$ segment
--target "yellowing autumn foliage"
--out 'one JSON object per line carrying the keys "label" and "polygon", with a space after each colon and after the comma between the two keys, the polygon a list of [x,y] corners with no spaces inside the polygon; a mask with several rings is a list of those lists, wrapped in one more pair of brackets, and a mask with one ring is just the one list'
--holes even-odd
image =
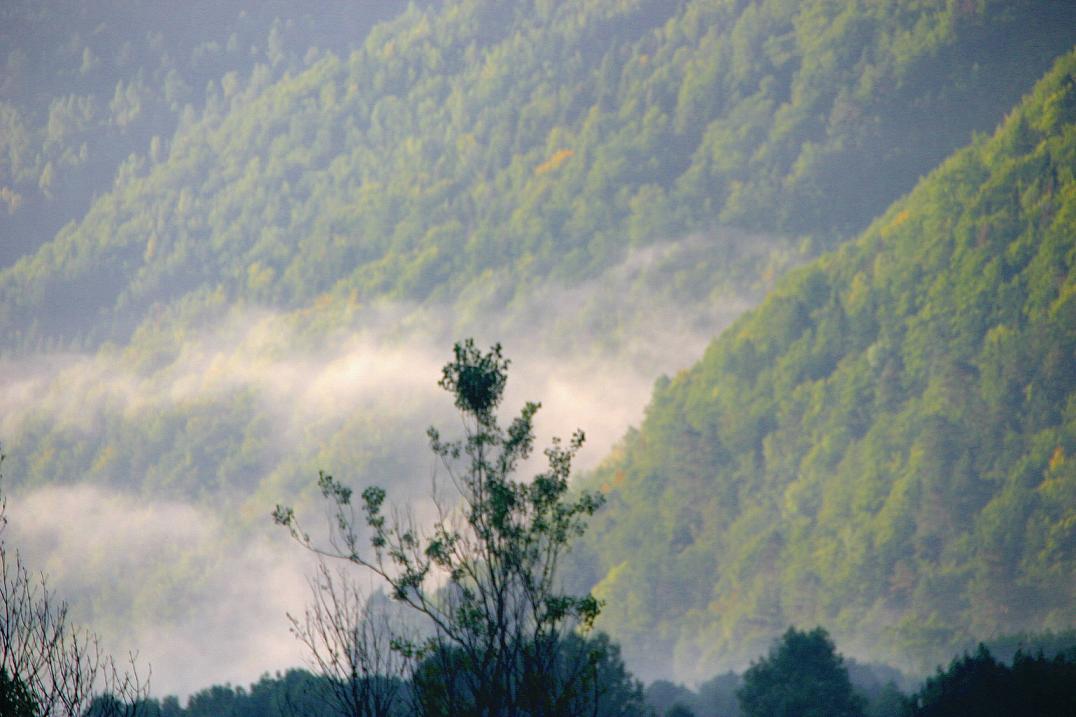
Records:
{"label": "yellowing autumn foliage", "polygon": [[547,160],[535,168],[535,175],[539,176],[557,169],[568,159],[574,156],[574,151],[570,149],[561,149],[555,153]]}

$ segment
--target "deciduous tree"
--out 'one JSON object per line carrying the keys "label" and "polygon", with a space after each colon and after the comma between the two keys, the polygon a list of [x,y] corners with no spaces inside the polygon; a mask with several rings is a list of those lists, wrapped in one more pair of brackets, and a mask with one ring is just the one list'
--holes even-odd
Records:
{"label": "deciduous tree", "polygon": [[563,715],[590,695],[596,697],[597,666],[601,661],[602,642],[587,643],[587,649],[566,649],[573,632],[590,628],[601,607],[593,595],[570,595],[561,590],[557,574],[559,560],[601,502],[599,495],[570,492],[568,482],[572,460],[585,438],[578,430],[566,446],[556,439],[545,451],[548,468],[530,480],[516,480],[515,471],[531,454],[534,444],[533,420],[540,404],[529,402],[505,429],[496,418],[503,396],[509,363],[498,344],[484,354],[469,340],[455,346],[454,359],[444,367],[439,385],[452,394],[463,421],[465,436],[449,442],[433,427],[428,432],[431,448],[439,458],[456,499],[449,502],[435,498],[438,514],[431,528],[423,530],[407,512],[385,510],[386,492],[377,486],[364,489],[358,510],[352,502],[352,491],[327,474],[320,475],[320,488],[335,510],[330,545],[317,545],[300,526],[293,510],[279,505],[273,515],[300,543],[319,554],[339,557],[370,570],[386,582],[394,599],[425,617],[429,634],[420,640],[397,639],[395,647],[416,660],[415,680],[426,685],[416,693],[435,697],[418,706],[426,714],[523,715]]}
{"label": "deciduous tree", "polygon": [[765,657],[753,664],[744,675],[744,684],[738,692],[741,707],[746,717],[858,717],[863,714],[865,707],[863,699],[854,692],[842,657],[836,653],[834,645],[826,631],[820,627],[805,633],[791,627]]}

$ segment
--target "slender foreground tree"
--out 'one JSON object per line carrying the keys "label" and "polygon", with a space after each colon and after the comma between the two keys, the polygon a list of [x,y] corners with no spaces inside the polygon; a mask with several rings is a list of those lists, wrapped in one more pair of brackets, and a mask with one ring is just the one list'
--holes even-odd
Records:
{"label": "slender foreground tree", "polygon": [[48,587],[45,576],[32,574],[17,550],[9,549],[4,534],[7,525],[6,496],[0,495],[0,715],[16,717],[134,717],[148,692],[148,680],[144,681],[138,674],[133,654],[129,671],[119,668],[113,658],[103,650],[94,632],[75,626],[69,617],[68,605]]}
{"label": "slender foreground tree", "polygon": [[603,693],[597,682],[607,642],[579,640],[578,633],[588,631],[601,608],[594,596],[566,594],[556,575],[559,560],[602,501],[600,495],[570,492],[568,482],[572,461],[585,438],[578,430],[565,446],[557,438],[545,452],[547,468],[530,480],[516,480],[515,471],[532,453],[534,442],[533,420],[540,404],[528,402],[507,427],[500,426],[496,415],[503,397],[509,363],[498,344],[484,354],[469,340],[454,346],[454,359],[444,367],[439,385],[452,394],[463,419],[464,437],[447,442],[434,427],[428,430],[430,445],[443,466],[442,485],[450,486],[456,499],[447,502],[434,496],[438,517],[425,529],[406,511],[386,510],[383,488],[366,487],[356,508],[351,490],[322,472],[318,484],[334,510],[329,545],[316,544],[298,523],[293,508],[278,506],[273,515],[302,545],[320,555],[342,558],[369,570],[385,581],[393,599],[425,618],[426,632],[418,639],[396,636],[393,647],[411,661],[416,709],[424,714],[454,714],[487,716],[601,714],[597,702]]}

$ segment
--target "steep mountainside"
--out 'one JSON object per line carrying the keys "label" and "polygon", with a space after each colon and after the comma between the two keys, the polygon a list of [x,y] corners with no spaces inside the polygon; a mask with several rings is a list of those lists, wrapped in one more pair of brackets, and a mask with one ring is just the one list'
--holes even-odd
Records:
{"label": "steep mountainside", "polygon": [[[409,9],[348,55],[311,47],[300,60],[267,47],[214,80],[181,111],[177,130],[129,157],[86,212],[34,253],[0,273],[0,324],[7,348],[95,347],[104,339],[126,339],[152,305],[224,290],[226,297],[285,307],[306,305],[320,295],[451,301],[477,280],[496,277],[509,287],[494,305],[528,289],[537,276],[577,281],[620,261],[629,247],[731,224],[756,233],[814,237],[827,246],[865,224],[978,129],[988,130],[1073,39],[1076,11],[1068,2],[877,3],[596,0],[569,3],[462,0]],[[17,176],[37,174],[43,193],[79,161],[87,101],[74,97],[51,109],[40,161],[11,165]],[[690,298],[705,298],[716,284],[758,287],[769,262],[740,242],[714,241],[706,272],[680,277]],[[119,84],[105,124],[114,128],[137,119],[141,88],[160,73]],[[191,56],[221,57],[226,70],[230,39]],[[88,78],[99,50],[84,45]],[[798,243],[786,241],[762,248],[782,254]],[[10,151],[10,157],[34,156],[32,135],[25,151]],[[179,108],[166,94],[153,102]]]}
{"label": "steep mountainside", "polygon": [[[20,535],[87,620],[107,631],[171,636],[153,648],[212,632],[231,670],[273,653],[272,616],[296,583],[285,553],[266,547],[267,513],[278,500],[303,505],[319,468],[351,483],[382,482],[396,499],[426,492],[430,469],[422,429],[451,413],[433,385],[451,341],[473,334],[484,344],[502,340],[515,362],[509,401],[542,398],[541,433],[586,429],[595,454],[636,419],[655,376],[693,361],[717,332],[791,268],[850,239],[977,131],[989,131],[1076,40],[1076,3],[1047,0],[573,0],[494,0],[269,2],[121,0],[80,2],[0,2],[0,179],[0,377],[0,436],[13,503],[27,507]],[[684,614],[700,614],[700,641],[713,633],[706,612],[714,580],[670,594],[668,578],[685,564],[666,555],[668,546],[704,545],[696,520],[650,549],[656,597],[610,604],[610,624],[632,639],[656,625],[650,640],[675,645]],[[736,423],[778,401],[736,404],[724,453],[658,409],[675,392],[662,390],[652,412],[671,426],[654,475],[719,460],[763,462],[765,422]],[[607,587],[637,584],[619,548],[599,549],[591,573]],[[699,478],[699,511],[711,500],[733,513],[709,524],[718,537],[741,511]],[[741,370],[761,369],[782,338],[761,336]],[[716,415],[708,393],[692,397],[689,422]],[[777,602],[742,602],[744,620],[775,614]],[[714,573],[716,552],[698,549],[698,567]]]}
{"label": "steep mountainside", "polygon": [[746,659],[789,624],[830,626],[840,643],[901,664],[928,667],[971,640],[1018,630],[1071,628],[1076,620],[1076,186],[1076,53],[1069,53],[993,135],[956,154],[880,217],[861,237],[787,277],[762,305],[721,334],[695,367],[659,384],[640,430],[631,433],[593,478],[610,498],[584,554],[607,602],[603,625],[625,641],[628,654],[657,672],[671,653],[680,669]]}

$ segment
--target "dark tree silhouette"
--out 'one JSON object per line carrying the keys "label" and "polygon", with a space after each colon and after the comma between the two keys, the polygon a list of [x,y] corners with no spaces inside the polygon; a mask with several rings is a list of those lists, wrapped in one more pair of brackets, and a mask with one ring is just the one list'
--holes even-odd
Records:
{"label": "dark tree silhouette", "polygon": [[744,714],[748,717],[858,717],[863,714],[865,707],[863,700],[854,692],[841,656],[837,654],[833,643],[824,629],[820,627],[805,633],[791,627],[765,657],[752,664],[743,676],[743,685],[737,693]]}
{"label": "dark tree silhouette", "polygon": [[0,715],[7,717],[35,717],[37,710],[36,703],[26,686],[18,676],[12,677],[8,675],[6,668],[0,667]]}
{"label": "dark tree silhouette", "polygon": [[912,699],[914,717],[941,717],[945,715],[974,715],[982,717],[1022,714],[1044,717],[1065,717],[1076,714],[1076,654],[1060,654],[1051,659],[1042,655],[1032,656],[1017,651],[1011,667],[996,660],[984,645],[980,645],[976,653],[953,660],[948,669],[929,679]]}

